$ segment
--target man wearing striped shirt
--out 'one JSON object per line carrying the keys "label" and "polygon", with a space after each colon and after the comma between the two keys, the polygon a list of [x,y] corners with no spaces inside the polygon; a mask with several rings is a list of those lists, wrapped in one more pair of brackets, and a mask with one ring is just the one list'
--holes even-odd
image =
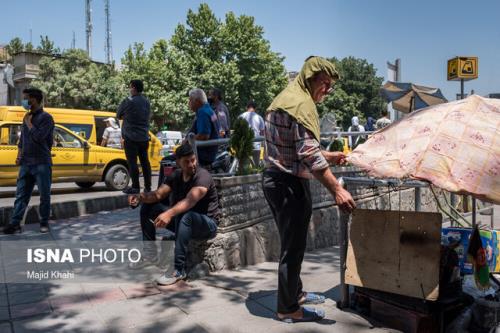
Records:
{"label": "man wearing striped shirt", "polygon": [[268,110],[265,119],[266,169],[263,176],[263,188],[266,199],[269,204],[278,228],[281,242],[281,252],[279,266],[278,297],[277,315],[278,319],[289,322],[310,321],[317,321],[324,318],[324,311],[308,307],[302,307],[303,304],[316,304],[324,302],[324,297],[303,291],[300,277],[301,265],[305,250],[308,226],[312,213],[312,206],[309,179],[316,178],[330,191],[340,209],[351,212],[356,206],[350,194],[338,182],[330,170],[329,164],[343,164],[345,157],[342,153],[321,151],[319,141],[320,131],[319,118],[315,104],[321,102],[332,89],[332,83],[340,78],[333,64],[320,57],[309,57],[295,80],[275,98]]}

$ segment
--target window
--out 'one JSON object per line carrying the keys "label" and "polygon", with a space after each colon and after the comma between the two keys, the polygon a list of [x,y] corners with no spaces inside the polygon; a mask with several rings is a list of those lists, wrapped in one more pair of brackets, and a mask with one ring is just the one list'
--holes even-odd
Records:
{"label": "window", "polygon": [[54,130],[54,138],[53,145],[54,147],[73,148],[82,148],[82,144],[81,142],[77,137],[70,133],[61,129],[56,127]]}
{"label": "window", "polygon": [[[110,117],[96,116],[93,118],[95,119],[96,129],[96,140],[98,145],[100,145],[102,141],[102,137],[105,129],[106,127],[105,119],[109,118]],[[118,125],[119,127],[119,122],[117,121],[116,121]]]}
{"label": "window", "polygon": [[21,131],[22,125],[20,124],[10,124],[8,125],[4,125],[0,130],[0,144],[3,145],[17,145],[19,141],[21,135]]}
{"label": "window", "polygon": [[92,130],[92,125],[88,124],[76,124],[60,123],[60,125],[62,125],[67,128],[72,132],[86,139],[87,140],[89,140]]}

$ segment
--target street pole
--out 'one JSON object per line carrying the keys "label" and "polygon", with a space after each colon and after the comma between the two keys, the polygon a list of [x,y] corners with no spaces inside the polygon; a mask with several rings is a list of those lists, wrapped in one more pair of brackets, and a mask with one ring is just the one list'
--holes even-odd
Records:
{"label": "street pole", "polygon": [[[451,193],[450,198],[450,205],[455,208],[456,208],[457,201],[457,197],[455,194]],[[461,89],[460,94],[460,99],[464,99],[464,79],[461,79],[460,82]],[[462,196],[463,200],[462,206],[465,213],[467,210],[467,198],[464,194],[464,196]],[[451,221],[452,223],[452,227],[453,225],[453,221]]]}

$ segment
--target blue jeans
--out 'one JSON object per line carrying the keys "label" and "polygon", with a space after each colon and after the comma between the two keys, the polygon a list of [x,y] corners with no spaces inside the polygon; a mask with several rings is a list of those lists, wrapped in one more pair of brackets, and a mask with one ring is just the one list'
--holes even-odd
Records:
{"label": "blue jeans", "polygon": [[[170,231],[175,232],[175,249],[174,253],[175,257],[174,262],[176,269],[182,272],[185,268],[186,257],[188,244],[191,239],[202,240],[210,239],[215,237],[217,230],[217,223],[208,216],[194,212],[190,211],[175,217],[167,227]],[[156,247],[152,241],[156,241],[156,230],[153,224],[148,219],[154,220],[160,214],[168,210],[168,206],[161,203],[155,203],[153,204],[143,204],[140,212],[145,254],[148,257],[153,257],[157,251]]]}
{"label": "blue jeans", "polygon": [[31,197],[34,186],[36,183],[40,196],[40,206],[39,204],[40,222],[41,225],[47,225],[50,214],[50,194],[52,173],[51,164],[38,164],[36,165],[21,165],[20,168],[17,180],[16,198],[15,200],[13,212],[10,223],[13,225],[19,225],[23,217]]}

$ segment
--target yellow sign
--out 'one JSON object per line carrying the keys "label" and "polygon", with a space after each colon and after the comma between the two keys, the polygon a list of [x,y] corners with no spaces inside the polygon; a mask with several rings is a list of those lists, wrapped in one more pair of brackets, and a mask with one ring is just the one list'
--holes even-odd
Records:
{"label": "yellow sign", "polygon": [[449,81],[452,80],[454,81],[463,79],[464,81],[476,79],[478,76],[478,57],[455,57],[455,58],[448,60],[447,73],[447,77]]}

